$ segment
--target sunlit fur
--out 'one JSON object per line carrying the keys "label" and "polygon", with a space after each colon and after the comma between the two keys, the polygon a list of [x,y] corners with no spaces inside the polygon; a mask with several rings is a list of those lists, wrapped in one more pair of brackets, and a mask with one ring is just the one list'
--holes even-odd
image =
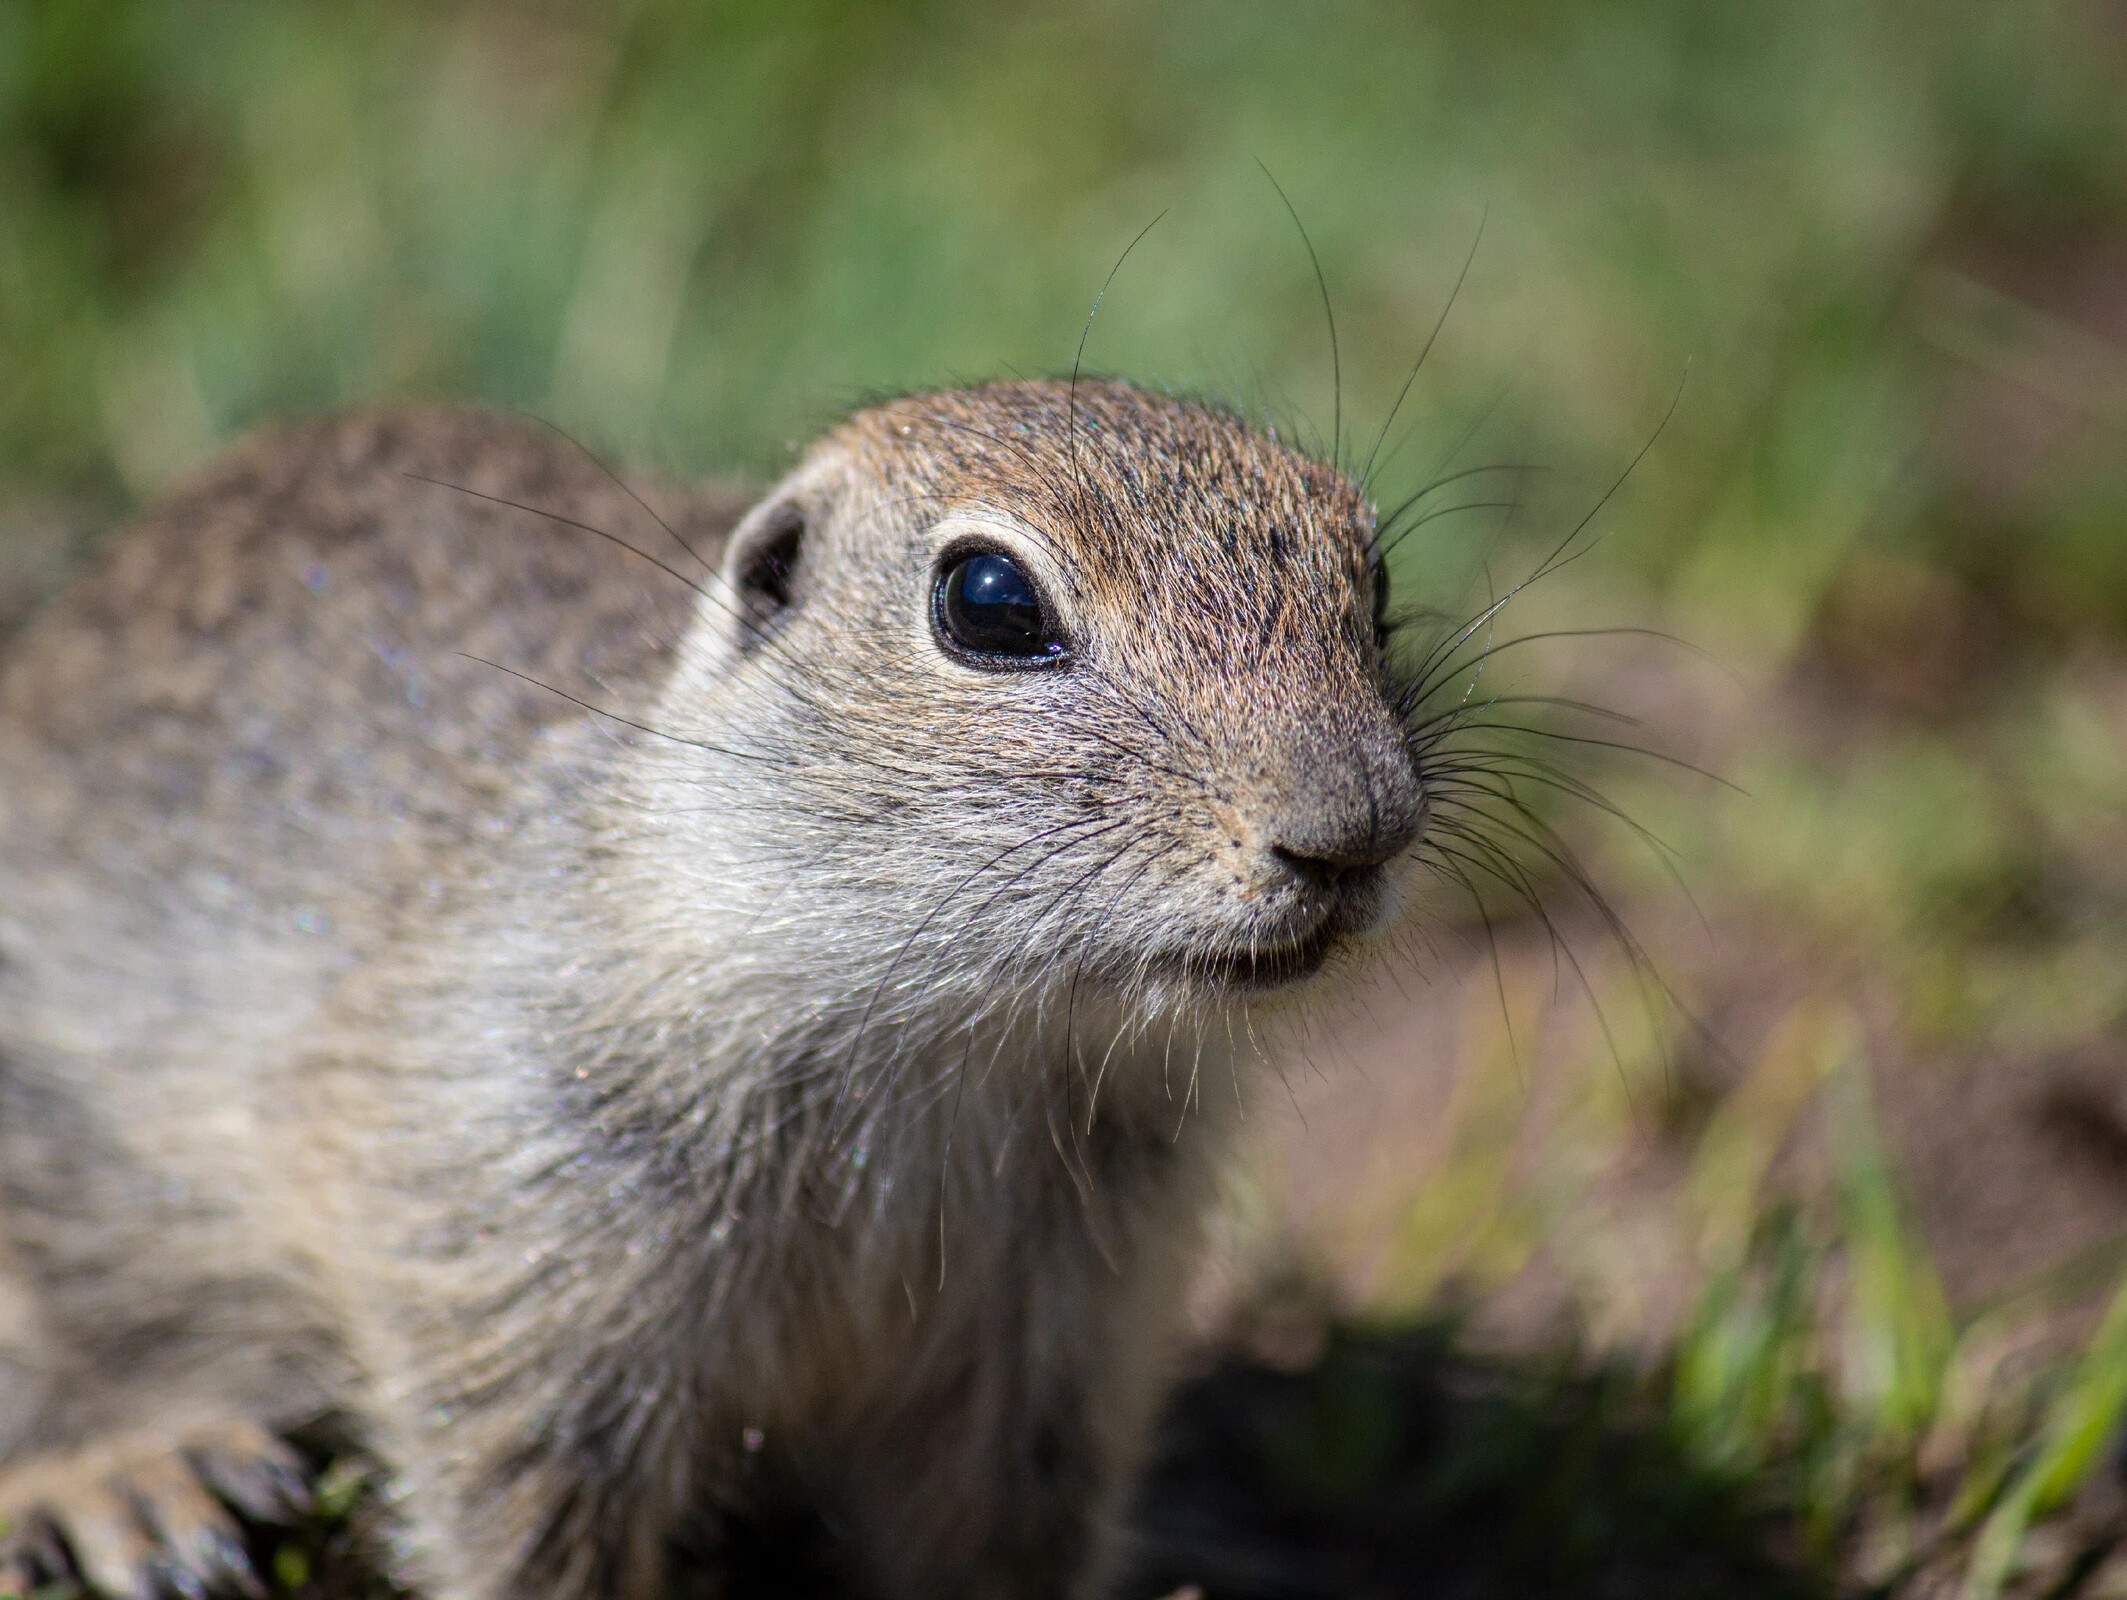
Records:
{"label": "sunlit fur", "polygon": [[[1444,723],[1383,653],[1373,509],[1347,479],[1212,407],[1091,381],[1013,384],[883,402],[831,431],[744,521],[715,493],[630,496],[564,439],[495,418],[413,414],[322,424],[258,440],[129,533],[16,647],[0,676],[0,1243],[0,1511],[68,1517],[66,1464],[144,1418],[286,1429],[336,1415],[390,1467],[406,1575],[434,1597],[651,1595],[683,1568],[714,1593],[727,1528],[817,1511],[821,1559],[853,1592],[885,1597],[1093,1595],[1113,1560],[1115,1511],[1159,1397],[1207,1177],[1261,1039],[1393,922],[1420,844]],[[995,671],[958,659],[933,637],[930,596],[941,556],[974,542],[1004,550],[1035,580],[1071,650],[1061,666]]]}

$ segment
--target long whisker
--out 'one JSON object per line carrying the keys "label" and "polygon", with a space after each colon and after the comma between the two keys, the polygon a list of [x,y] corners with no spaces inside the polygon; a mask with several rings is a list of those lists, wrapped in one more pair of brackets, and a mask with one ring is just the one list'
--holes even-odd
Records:
{"label": "long whisker", "polygon": [[1493,509],[1519,509],[1520,501],[1490,500],[1464,503],[1432,510],[1414,517],[1396,529],[1381,545],[1384,556],[1392,554],[1402,541],[1419,528],[1444,517],[1474,511]]}
{"label": "long whisker", "polygon": [[716,568],[688,543],[654,507],[603,458],[574,435],[550,419],[520,407],[511,407],[515,413],[553,432],[573,447],[654,521],[676,546],[707,572],[713,573]]}
{"label": "long whisker", "polygon": [[485,493],[458,483],[407,470],[400,476],[451,490],[475,499],[524,512],[588,533],[612,543],[674,579],[705,599],[716,599],[701,583],[685,575],[665,561],[604,529],[551,510],[502,496]]}
{"label": "long whisker", "polygon": [[1477,230],[1450,294],[1374,440],[1359,474],[1359,482],[1363,490],[1369,483],[1380,450],[1459,297],[1480,245],[1489,214],[1489,205],[1481,215]]}
{"label": "long whisker", "polygon": [[768,649],[774,650],[791,670],[789,679],[781,686],[793,699],[824,716],[832,714],[797,686],[807,674],[806,664],[784,650],[782,639],[711,588],[691,578],[663,560],[607,530],[544,507],[472,489],[468,486],[418,473],[404,472],[401,476],[460,493],[471,498],[529,514],[595,536],[640,559],[716,607]]}
{"label": "long whisker", "polygon": [[[1103,821],[1097,817],[1063,824],[1021,840],[986,861],[949,889],[906,937],[871,992],[846,1055],[846,1068],[838,1077],[835,1100],[829,1119],[830,1130],[836,1125],[852,1079],[859,1069],[858,1053],[880,1001],[910,949],[962,891],[985,872],[1018,851],[1074,828]],[[1050,855],[1084,841],[1071,838]],[[1110,822],[1101,832],[1111,831],[1122,824]]]}
{"label": "long whisker", "polygon": [[1093,302],[1077,345],[1068,389],[1066,436],[1078,499],[1083,499],[1083,481],[1078,452],[1078,435],[1076,425],[1076,392],[1081,370],[1083,354],[1097,313],[1108,289],[1136,246],[1168,214],[1164,209],[1139,231],[1115,262]]}
{"label": "long whisker", "polygon": [[[1270,169],[1258,157],[1256,164],[1275,190],[1299,233],[1314,272],[1328,328],[1333,370],[1333,440],[1330,459],[1333,466],[1341,466],[1341,356],[1331,300],[1317,252],[1293,203]],[[1319,443],[1319,433],[1314,436]]]}
{"label": "long whisker", "polygon": [[598,717],[663,740],[744,762],[786,767],[794,765],[789,759],[742,751],[671,733],[634,720],[598,706],[522,672],[483,657],[464,652],[453,652],[462,658],[503,673],[556,696]]}

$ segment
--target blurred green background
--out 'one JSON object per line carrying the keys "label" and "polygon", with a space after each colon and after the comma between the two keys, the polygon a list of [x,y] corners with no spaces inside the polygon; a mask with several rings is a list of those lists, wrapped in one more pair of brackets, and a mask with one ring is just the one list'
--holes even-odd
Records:
{"label": "blurred green background", "polygon": [[[1360,1056],[1441,1090],[1368,1146],[1366,1193],[1309,1198],[1308,1156],[1271,1148],[1236,1205],[1236,1281],[1298,1259],[1335,1316],[1392,1324],[1458,1307],[1471,1340],[1626,1365],[1633,1394],[1696,1470],[1730,1474],[1781,1519],[1788,1557],[1829,1584],[1919,1593],[2127,1594],[2110,1440],[2127,1390],[2127,1310],[2104,1315],[2127,1227],[2127,25],[2118,5],[1893,0],[1238,3],[361,4],[0,0],[0,627],[19,619],[116,517],[246,426],[306,409],[414,395],[521,406],[642,467],[767,475],[838,411],[875,390],[1069,367],[1096,293],[1140,229],[1089,333],[1087,366],[1233,399],[1354,459],[1388,426],[1378,493],[1441,511],[1397,551],[1401,593],[1453,611],[1525,573],[1674,416],[1590,532],[1594,554],[1517,602],[1523,626],[1652,626],[1705,654],[1618,642],[1530,652],[1520,680],[1638,712],[1636,740],[1717,769],[1740,794],[1588,747],[1585,772],[1662,839],[1686,888],[1599,813],[1543,802],[1645,942],[1668,999],[1545,877],[1607,1026],[1567,1018],[1545,928],[1505,898],[1442,910],[1444,966],[1482,979],[1377,1009]],[[1304,219],[1337,318],[1341,393],[1309,255],[1264,168]],[[1392,425],[1395,398],[1452,294],[1452,314]],[[1435,486],[1450,472],[1504,461],[1542,469]]]}

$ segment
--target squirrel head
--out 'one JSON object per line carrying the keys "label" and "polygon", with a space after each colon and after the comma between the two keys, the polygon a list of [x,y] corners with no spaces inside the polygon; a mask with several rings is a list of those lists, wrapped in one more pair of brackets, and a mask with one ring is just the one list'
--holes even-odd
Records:
{"label": "squirrel head", "polygon": [[859,412],[823,439],[735,531],[704,614],[701,670],[683,674],[667,710],[718,771],[717,854],[776,862],[774,901],[752,928],[840,960],[848,983],[899,1015],[953,991],[978,1010],[995,996],[1096,986],[1131,1009],[1170,1011],[1303,986],[1331,958],[1391,921],[1427,810],[1426,784],[1404,726],[1383,623],[1386,581],[1370,503],[1349,479],[1224,411],[1115,382],[1016,382],[891,400]]}

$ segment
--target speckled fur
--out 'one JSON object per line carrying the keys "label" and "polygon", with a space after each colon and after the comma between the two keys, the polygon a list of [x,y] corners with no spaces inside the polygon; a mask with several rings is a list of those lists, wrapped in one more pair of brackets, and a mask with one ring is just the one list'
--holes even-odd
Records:
{"label": "speckled fur", "polygon": [[[685,1574],[713,1595],[737,1530],[802,1525],[839,1591],[891,1600],[1094,1595],[1112,1561],[1114,1513],[1159,1396],[1206,1179],[1256,1030],[1313,988],[1242,989],[1236,979],[1319,927],[1345,946],[1387,921],[1424,802],[1376,634],[1372,510],[1346,480],[1213,409],[1091,381],[1014,384],[885,402],[836,429],[749,515],[718,491],[631,496],[569,444],[530,425],[474,415],[396,414],[316,424],[255,439],[127,533],[13,648],[0,681],[0,1510],[71,1528],[65,1495],[29,1492],[146,1419],[171,1418],[167,1449],[241,1504],[242,1462],[216,1475],[185,1427],[281,1430],[341,1415],[391,1468],[406,1576],[437,1599],[652,1596]],[[1065,668],[993,672],[954,661],[932,636],[931,573],[967,539],[1002,547],[1036,577],[1073,648]],[[107,1588],[182,1559],[177,1530],[140,1527],[102,1551]],[[1311,878],[1274,853],[1390,859],[1390,870]],[[785,605],[761,576],[797,535]]]}

